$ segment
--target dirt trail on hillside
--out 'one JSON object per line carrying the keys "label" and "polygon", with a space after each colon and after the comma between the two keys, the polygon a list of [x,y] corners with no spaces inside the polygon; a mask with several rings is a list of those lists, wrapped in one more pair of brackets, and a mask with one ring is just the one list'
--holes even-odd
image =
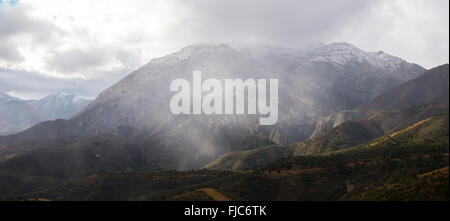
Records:
{"label": "dirt trail on hillside", "polygon": [[203,188],[199,190],[202,191],[214,200],[217,201],[231,201],[233,200],[229,197],[223,194],[212,188]]}

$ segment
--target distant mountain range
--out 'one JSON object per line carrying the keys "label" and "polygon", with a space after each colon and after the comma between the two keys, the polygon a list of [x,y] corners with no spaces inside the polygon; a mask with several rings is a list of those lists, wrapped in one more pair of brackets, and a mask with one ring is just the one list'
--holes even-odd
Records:
{"label": "distant mountain range", "polygon": [[4,135],[16,133],[25,130],[38,123],[45,121],[59,119],[68,119],[81,110],[91,101],[78,96],[61,93],[47,96],[39,100],[23,100],[9,95],[5,93],[0,92],[0,135]]}

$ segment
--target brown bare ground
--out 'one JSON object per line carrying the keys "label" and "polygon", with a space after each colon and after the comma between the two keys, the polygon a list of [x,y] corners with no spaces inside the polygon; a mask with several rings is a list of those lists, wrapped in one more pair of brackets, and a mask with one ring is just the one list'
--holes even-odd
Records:
{"label": "brown bare ground", "polygon": [[199,189],[199,191],[203,191],[205,193],[214,200],[217,201],[231,201],[233,200],[229,197],[223,194],[212,188],[201,188],[203,189]]}

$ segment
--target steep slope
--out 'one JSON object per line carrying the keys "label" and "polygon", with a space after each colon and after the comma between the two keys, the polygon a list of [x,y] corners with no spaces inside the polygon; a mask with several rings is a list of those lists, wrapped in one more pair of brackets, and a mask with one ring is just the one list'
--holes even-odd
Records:
{"label": "steep slope", "polygon": [[316,128],[313,133],[312,137],[320,135],[346,121],[364,119],[370,118],[374,115],[381,112],[398,112],[410,108],[429,103],[437,99],[449,96],[449,64],[444,64],[444,65],[436,67],[425,72],[415,79],[411,80],[391,89],[380,95],[371,101],[352,110],[347,110],[332,114],[326,117],[319,119],[317,123]]}
{"label": "steep slope", "polygon": [[247,170],[282,158],[310,154],[318,154],[347,148],[381,136],[383,133],[378,124],[370,121],[351,122],[351,121],[342,124],[328,132],[327,134],[301,142],[288,145],[275,145],[257,148],[252,150],[231,152],[224,155],[206,165],[204,168],[214,170]]}
{"label": "steep slope", "polygon": [[289,145],[275,145],[262,147],[247,151],[241,151],[231,152],[224,155],[206,165],[204,168],[222,170],[247,170],[281,158],[294,156],[316,154],[326,153],[341,149],[345,149],[381,136],[385,134],[389,135],[396,134],[395,132],[402,132],[405,128],[409,128],[419,122],[428,119],[433,116],[444,115],[448,115],[449,111],[448,101],[448,97],[444,97],[435,100],[428,104],[410,108],[400,112],[382,112],[373,116],[368,120],[350,121],[346,121],[320,136],[313,137],[305,141],[296,143]]}
{"label": "steep slope", "polygon": [[319,154],[343,149],[357,145],[381,136],[384,134],[379,124],[373,121],[362,120],[360,121],[349,121],[342,124],[334,128],[328,133],[320,137],[310,139],[304,142],[296,144],[295,143],[296,149],[293,156],[301,155],[310,154]]}
{"label": "steep slope", "polygon": [[[121,126],[144,130],[148,137],[159,137],[154,143],[159,145],[151,148],[169,151],[176,159],[182,145],[183,162],[169,168],[187,169],[196,168],[223,154],[231,151],[254,148],[260,145],[290,143],[306,139],[312,134],[318,116],[327,115],[333,112],[356,107],[384,91],[409,79],[416,77],[424,70],[420,67],[397,58],[362,51],[349,44],[340,43],[326,46],[301,54],[294,51],[274,48],[263,53],[247,53],[258,50],[252,48],[238,49],[222,44],[217,45],[209,44],[193,45],[161,58],[154,59],[139,69],[104,91],[82,111],[65,123],[58,122],[35,126],[40,130],[33,128],[13,138],[0,138],[0,143],[10,147],[10,140],[24,141],[53,139],[62,136],[100,135]],[[227,79],[263,79],[274,78],[279,80],[279,115],[277,124],[270,126],[258,126],[258,115],[174,115],[170,112],[169,103],[174,93],[168,89],[173,79],[183,78],[190,81],[194,70],[202,70],[202,79],[215,78],[220,80]],[[36,132],[42,130],[57,131],[58,135]]]}
{"label": "steep slope", "polygon": [[[101,132],[122,123],[136,128],[160,126],[162,118],[168,122],[174,118],[168,109],[169,100],[173,94],[168,89],[172,80],[178,78],[192,79],[192,70],[201,70],[203,79],[212,78],[220,79],[233,78],[247,79],[272,78],[279,79],[280,113],[279,123],[273,128],[280,131],[281,139],[289,142],[303,138],[307,134],[311,133],[308,128],[312,125],[309,121],[314,121],[316,115],[323,112],[356,106],[347,101],[341,101],[353,96],[360,96],[364,94],[365,98],[350,98],[360,105],[382,92],[371,91],[376,87],[383,87],[381,91],[389,89],[391,84],[397,84],[417,76],[424,70],[418,66],[406,63],[403,59],[398,61],[407,68],[395,68],[386,74],[386,66],[357,57],[355,61],[351,61],[337,65],[331,61],[323,61],[317,59],[318,54],[326,57],[343,56],[339,54],[331,54],[335,51],[347,51],[351,54],[355,50],[371,58],[372,53],[364,52],[348,44],[343,44],[342,48],[335,48],[335,44],[328,45],[326,52],[320,48],[303,56],[287,53],[278,54],[276,49],[269,52],[265,55],[253,57],[232,48],[227,45],[208,45],[204,44],[187,47],[173,54],[153,60],[148,64],[128,76],[110,88],[101,93],[98,98],[73,120],[78,124],[82,124],[83,129],[92,132]],[[383,79],[387,82],[378,83],[371,80],[370,84],[355,83],[353,79],[362,76]],[[291,134],[285,128],[296,130],[298,135]],[[347,91],[338,93],[334,90],[345,87]],[[205,121],[211,118],[204,116],[199,121]],[[187,119],[175,119],[179,124]],[[248,117],[239,120],[244,120],[244,124],[248,124]],[[290,125],[294,120],[298,125]],[[233,121],[227,117],[226,120]]]}
{"label": "steep slope", "polygon": [[394,132],[406,127],[415,123],[433,116],[444,115],[449,114],[449,97],[445,96],[426,104],[405,109],[399,112],[381,112],[373,115],[369,117],[369,120],[376,122],[380,125],[385,134]]}
{"label": "steep slope", "polygon": [[413,80],[400,85],[384,93],[368,103],[357,108],[359,110],[364,112],[369,116],[379,112],[385,112],[400,111],[412,107],[427,103],[441,97],[449,97],[449,64],[444,64],[446,65],[439,66],[429,70],[417,78]]}
{"label": "steep slope", "polygon": [[[394,138],[378,142],[379,140],[370,141],[352,148],[317,156],[302,156],[276,161],[257,169],[253,173],[260,174],[259,179],[255,178],[246,180],[251,183],[242,184],[241,188],[254,185],[255,190],[259,186],[271,186],[267,191],[260,191],[258,199],[263,198],[301,200],[335,200],[354,196],[378,186],[404,179],[411,175],[421,174],[448,166],[448,116],[440,116],[431,119],[415,127],[400,134]],[[239,184],[232,187],[226,187],[226,182],[223,187],[217,189],[223,191],[239,191],[235,194],[241,194],[252,199],[257,193],[251,191],[245,192],[239,189]],[[435,193],[445,198],[448,191]],[[431,185],[425,187],[431,189],[436,186]],[[443,189],[439,188],[434,190],[438,191]],[[374,142],[378,144],[371,146]],[[260,192],[264,192],[265,196]]]}
{"label": "steep slope", "polygon": [[[179,149],[169,149],[162,151],[153,147],[161,140],[157,137],[147,138],[143,132],[130,128],[120,128],[101,136],[93,136],[43,145],[38,144],[36,148],[29,150],[6,155],[0,160],[0,171],[7,171],[28,176],[40,176],[67,179],[72,179],[84,177],[95,171],[151,170],[155,169],[168,168],[175,169],[173,165],[181,164],[183,162],[182,155],[187,153]],[[172,152],[177,151],[178,157]]]}

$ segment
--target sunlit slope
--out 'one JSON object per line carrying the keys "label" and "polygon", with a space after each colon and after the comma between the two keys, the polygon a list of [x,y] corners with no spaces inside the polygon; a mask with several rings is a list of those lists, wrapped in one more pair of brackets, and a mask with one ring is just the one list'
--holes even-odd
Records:
{"label": "sunlit slope", "polygon": [[[441,115],[448,111],[448,101],[446,109],[431,105],[431,109],[422,108],[416,109],[418,107],[432,103],[432,102],[443,98],[448,100],[449,95],[449,65],[445,64],[426,71],[418,77],[414,79],[399,85],[381,94],[372,100],[354,109],[342,111],[319,119],[312,137],[319,136],[325,133],[335,127],[347,121],[354,120],[377,118],[376,115],[382,116],[381,121],[385,117],[393,119],[390,121],[382,121],[383,129],[388,132],[405,127],[404,122],[408,122],[408,118],[415,121],[422,120],[427,117],[435,115]],[[399,112],[404,112],[400,115],[392,116]],[[421,116],[421,113],[428,115],[426,116]],[[438,103],[446,102],[442,100]]]}
{"label": "sunlit slope", "polygon": [[449,201],[449,167],[445,167],[443,168],[419,175],[409,177],[398,182],[387,184],[376,188],[349,199],[350,200],[386,201]]}
{"label": "sunlit slope", "polygon": [[262,147],[247,151],[239,151],[227,153],[214,161],[206,165],[204,168],[218,170],[244,170],[253,168],[278,159],[294,156],[312,154],[318,154],[348,148],[374,138],[381,136],[383,133],[377,124],[369,121],[352,122],[347,122],[335,128],[324,135],[301,142],[288,145],[274,145]]}
{"label": "sunlit slope", "polygon": [[181,194],[177,196],[172,197],[171,200],[182,201],[229,201],[233,200],[229,197],[212,188],[204,188]]}
{"label": "sunlit slope", "polygon": [[[339,200],[354,197],[381,186],[399,182],[413,176],[449,166],[448,116],[441,116],[432,118],[402,131],[393,136],[384,136],[350,148],[320,154],[291,157],[275,161],[246,172],[235,172],[200,170],[183,172],[171,171],[125,172],[110,173],[106,172],[97,172],[86,178],[26,194],[19,195],[25,199],[36,198],[43,198],[53,200],[177,200],[177,197],[183,196],[183,200],[190,198],[194,200],[210,200],[215,199],[204,191],[197,191],[206,188],[211,188],[234,200]],[[449,193],[435,189],[436,195],[442,196]],[[433,185],[425,188],[432,189],[437,187]]]}
{"label": "sunlit slope", "polygon": [[319,154],[343,149],[351,147],[379,137],[385,134],[389,134],[397,132],[401,133],[401,131],[416,123],[437,115],[444,115],[448,114],[448,97],[442,97],[427,104],[409,108],[403,111],[397,112],[382,112],[375,115],[368,120],[348,121],[334,128],[323,135],[317,137],[313,137],[305,141],[288,145],[274,145],[257,148],[250,151],[237,151],[228,153],[211,162],[205,166],[205,168],[223,170],[246,170],[285,157],[312,154]]}

